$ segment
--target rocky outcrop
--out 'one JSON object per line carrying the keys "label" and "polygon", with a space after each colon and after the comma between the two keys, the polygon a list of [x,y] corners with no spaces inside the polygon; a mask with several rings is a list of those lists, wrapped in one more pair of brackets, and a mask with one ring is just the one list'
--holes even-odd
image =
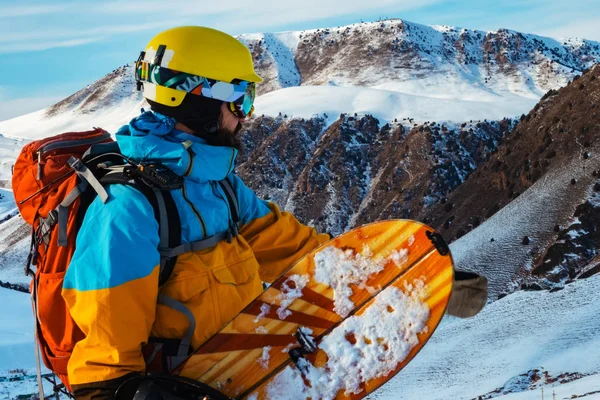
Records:
{"label": "rocky outcrop", "polygon": [[358,225],[385,218],[411,218],[428,220],[428,209],[438,203],[446,203],[446,197],[495,151],[498,145],[514,124],[511,120],[495,122],[471,122],[450,126],[430,122],[424,125],[410,127],[398,122],[381,125],[379,121],[371,116],[355,116],[342,114],[337,121],[328,127],[322,117],[308,120],[260,117],[250,123],[243,137],[246,148],[237,171],[258,194],[275,202],[285,209],[293,212],[304,222],[314,224],[318,229],[337,234]]}

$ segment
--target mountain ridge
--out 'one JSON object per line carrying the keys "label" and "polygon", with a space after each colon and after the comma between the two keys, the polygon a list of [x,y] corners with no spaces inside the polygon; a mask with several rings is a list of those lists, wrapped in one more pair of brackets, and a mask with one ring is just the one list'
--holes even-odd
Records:
{"label": "mountain ridge", "polygon": [[[504,29],[488,32],[443,26],[428,26],[397,19],[332,28],[276,33],[247,34],[238,36],[251,50],[257,71],[265,79],[258,87],[259,96],[257,100],[257,112],[274,118],[280,113],[308,119],[326,109],[330,117],[345,113],[374,114],[385,123],[397,118],[411,118],[421,123],[432,120],[457,122],[514,117],[526,112],[549,90],[558,89],[576,76],[578,71],[600,61],[600,43],[583,39],[566,39],[562,43],[554,39]],[[34,138],[70,130],[84,130],[101,125],[110,131],[115,131],[119,125],[133,118],[146,103],[135,87],[132,63],[118,68],[55,105],[31,114],[0,122],[0,133],[8,137]],[[289,90],[318,86],[322,91],[317,95],[309,90]],[[329,97],[337,98],[335,107],[330,107]]]}

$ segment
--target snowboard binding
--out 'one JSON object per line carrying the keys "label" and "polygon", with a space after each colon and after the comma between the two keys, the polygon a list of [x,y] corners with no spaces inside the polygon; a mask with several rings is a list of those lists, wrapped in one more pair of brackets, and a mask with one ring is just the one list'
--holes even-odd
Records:
{"label": "snowboard binding", "polygon": [[301,346],[292,348],[288,353],[292,361],[299,370],[305,373],[307,368],[305,362],[301,362],[300,360],[304,360],[304,356],[311,353],[315,352],[317,348],[314,342],[302,329],[298,329],[295,335],[300,345]]}

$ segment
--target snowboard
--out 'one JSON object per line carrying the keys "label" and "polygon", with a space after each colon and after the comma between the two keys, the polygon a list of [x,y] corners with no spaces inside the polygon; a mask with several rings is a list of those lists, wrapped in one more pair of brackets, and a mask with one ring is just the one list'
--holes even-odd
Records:
{"label": "snowboard", "polygon": [[232,398],[252,400],[267,399],[360,399],[370,394],[404,368],[425,344],[443,317],[451,293],[453,278],[453,264],[449,249],[439,234],[426,225],[411,220],[389,220],[361,226],[325,243],[302,258],[227,324],[177,367],[173,374],[202,382]]}

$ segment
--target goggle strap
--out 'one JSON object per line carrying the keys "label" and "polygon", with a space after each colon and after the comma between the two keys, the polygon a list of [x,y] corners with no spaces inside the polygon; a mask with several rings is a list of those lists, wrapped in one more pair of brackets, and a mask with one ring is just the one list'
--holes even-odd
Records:
{"label": "goggle strap", "polygon": [[[206,78],[169,69],[161,66],[144,61],[145,53],[142,51],[135,64],[135,77],[138,88],[139,91],[143,82],[147,82],[174,89],[174,85],[185,82],[187,78],[194,77],[200,79],[204,79],[206,83],[212,85],[212,82],[219,82],[214,80],[210,80]],[[228,107],[232,113],[240,118],[250,117],[254,110],[253,104],[250,109],[246,114],[243,110],[243,103],[245,95],[243,95],[235,102],[228,102]],[[163,83],[150,82],[150,70],[153,68],[165,69],[177,75],[172,77]],[[210,98],[215,98],[202,93],[196,93],[195,90],[185,91],[192,94],[204,96]],[[242,104],[237,105],[236,102],[242,100]],[[232,83],[228,83],[232,85],[240,85]],[[255,85],[251,82],[247,84]]]}

